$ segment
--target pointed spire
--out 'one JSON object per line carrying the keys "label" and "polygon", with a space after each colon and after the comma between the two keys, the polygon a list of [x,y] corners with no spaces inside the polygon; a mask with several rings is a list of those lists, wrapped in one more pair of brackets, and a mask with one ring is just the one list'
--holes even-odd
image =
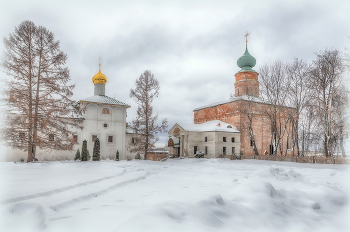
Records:
{"label": "pointed spire", "polygon": [[100,73],[101,64],[100,55],[99,58],[99,71]]}

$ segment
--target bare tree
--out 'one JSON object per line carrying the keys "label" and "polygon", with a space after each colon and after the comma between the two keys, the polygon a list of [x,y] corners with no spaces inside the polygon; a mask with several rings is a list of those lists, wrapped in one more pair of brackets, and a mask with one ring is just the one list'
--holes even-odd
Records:
{"label": "bare tree", "polygon": [[[240,106],[240,110],[243,114],[242,115],[241,125],[242,129],[246,132],[250,139],[250,141],[254,151],[254,155],[259,155],[259,152],[257,148],[256,143],[254,129],[255,124],[257,123],[259,119],[260,119],[264,120],[262,118],[261,106],[255,102],[255,97],[248,94],[243,97]],[[247,88],[246,92],[248,93],[249,90]]]}
{"label": "bare tree", "polygon": [[[299,147],[299,128],[303,128],[299,124],[300,118],[302,113],[309,102],[310,98],[310,90],[308,87],[308,77],[307,73],[309,69],[309,65],[305,61],[295,58],[292,64],[287,65],[287,77],[289,80],[289,87],[287,88],[288,92],[287,99],[289,105],[295,108],[295,111],[290,111],[291,115],[288,116],[291,118],[291,133],[290,137],[292,138],[292,155],[296,146],[297,150],[297,155],[300,155]],[[303,136],[305,136],[305,133],[300,133]],[[304,154],[304,148],[301,153]]]}
{"label": "bare tree", "polygon": [[286,101],[288,94],[287,88],[289,85],[289,79],[287,78],[286,65],[279,61],[273,63],[275,64],[262,66],[259,71],[262,97],[270,104],[264,104],[262,111],[267,117],[269,121],[271,128],[271,144],[273,147],[272,151],[273,155],[277,155],[278,150],[282,156],[282,139],[287,132],[289,128],[289,124],[293,115],[292,111],[295,109],[286,107]]}
{"label": "bare tree", "polygon": [[333,149],[338,151],[340,148],[340,151],[343,157],[347,156],[346,155],[344,145],[344,140],[348,137],[349,133],[349,129],[347,124],[348,120],[348,119],[345,115],[347,107],[348,109],[349,99],[349,91],[350,90],[346,89],[345,85],[341,85],[337,92],[335,93],[333,101],[334,111],[332,122],[334,123],[332,141],[331,141],[334,148]]}
{"label": "bare tree", "polygon": [[2,63],[2,67],[9,78],[6,84],[5,95],[10,97],[6,99],[7,109],[7,115],[6,122],[3,129],[3,139],[8,145],[28,152],[28,157],[27,161],[31,162],[35,157],[37,145],[41,148],[50,148],[60,150],[71,150],[73,147],[72,128],[81,128],[81,121],[78,114],[72,106],[75,103],[70,99],[74,85],[66,85],[70,79],[68,67],[63,67],[68,57],[60,49],[59,42],[54,40],[54,34],[41,26],[36,26],[32,21],[23,21],[9,37],[4,39],[5,48],[6,48]]}
{"label": "bare tree", "polygon": [[131,143],[131,152],[140,152],[144,153],[144,158],[147,159],[147,149],[154,147],[155,142],[159,140],[156,136],[157,132],[158,133],[166,132],[167,126],[167,118],[163,119],[162,124],[159,126],[156,122],[159,114],[153,115],[153,108],[151,104],[154,98],[159,96],[159,85],[158,80],[155,79],[153,74],[147,69],[140,77],[136,82],[136,88],[130,90],[130,97],[134,99],[137,104],[139,105],[137,111],[137,116],[135,120],[133,120],[132,125],[136,136],[134,139],[134,143]]}
{"label": "bare tree", "polygon": [[331,143],[335,133],[334,129],[335,125],[334,116],[336,109],[334,100],[342,87],[344,70],[343,60],[338,50],[326,50],[316,54],[316,60],[313,61],[311,71],[309,72],[310,78],[310,88],[312,91],[312,99],[315,106],[316,116],[323,132],[323,147],[324,153],[327,157],[333,155]]}

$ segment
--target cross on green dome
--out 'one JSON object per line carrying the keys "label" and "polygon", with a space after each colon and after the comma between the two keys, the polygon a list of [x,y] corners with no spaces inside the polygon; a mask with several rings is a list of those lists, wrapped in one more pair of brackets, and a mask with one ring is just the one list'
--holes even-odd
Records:
{"label": "cross on green dome", "polygon": [[244,54],[237,60],[237,65],[242,69],[238,72],[250,71],[251,72],[255,72],[252,68],[254,67],[256,63],[256,59],[252,56],[249,53],[247,47],[247,43],[246,45],[246,49]]}

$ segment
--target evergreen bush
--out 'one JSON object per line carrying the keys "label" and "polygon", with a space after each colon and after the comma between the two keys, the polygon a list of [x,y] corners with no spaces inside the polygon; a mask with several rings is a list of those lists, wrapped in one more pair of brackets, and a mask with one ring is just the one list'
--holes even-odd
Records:
{"label": "evergreen bush", "polygon": [[76,152],[74,160],[77,161],[75,160],[80,160],[81,159],[80,155],[80,151],[79,148],[78,148],[77,152]]}
{"label": "evergreen bush", "polygon": [[95,161],[100,161],[100,143],[98,138],[97,137],[94,143],[93,152],[93,156],[92,160]]}
{"label": "evergreen bush", "polygon": [[89,153],[87,147],[87,142],[85,139],[83,142],[81,156],[81,161],[87,161],[88,159]]}
{"label": "evergreen bush", "polygon": [[116,161],[119,161],[119,151],[117,149],[116,156]]}

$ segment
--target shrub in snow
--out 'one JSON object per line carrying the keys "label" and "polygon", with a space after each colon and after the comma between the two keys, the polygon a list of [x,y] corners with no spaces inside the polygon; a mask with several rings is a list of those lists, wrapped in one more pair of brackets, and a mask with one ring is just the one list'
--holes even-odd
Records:
{"label": "shrub in snow", "polygon": [[127,161],[131,161],[132,160],[131,156],[127,156]]}
{"label": "shrub in snow", "polygon": [[87,142],[85,139],[83,142],[81,156],[81,161],[86,161],[90,159],[88,159],[89,153],[87,147]]}
{"label": "shrub in snow", "polygon": [[114,160],[119,161],[119,151],[117,151],[116,154],[116,159]]}
{"label": "shrub in snow", "polygon": [[135,155],[135,159],[141,160],[141,157],[139,153],[138,153]]}
{"label": "shrub in snow", "polygon": [[98,138],[97,137],[94,143],[93,151],[93,155],[92,160],[95,161],[99,161],[100,159],[100,143]]}
{"label": "shrub in snow", "polygon": [[74,160],[77,161],[75,160],[80,160],[81,159],[80,155],[80,151],[79,148],[78,148],[77,152],[76,152]]}

